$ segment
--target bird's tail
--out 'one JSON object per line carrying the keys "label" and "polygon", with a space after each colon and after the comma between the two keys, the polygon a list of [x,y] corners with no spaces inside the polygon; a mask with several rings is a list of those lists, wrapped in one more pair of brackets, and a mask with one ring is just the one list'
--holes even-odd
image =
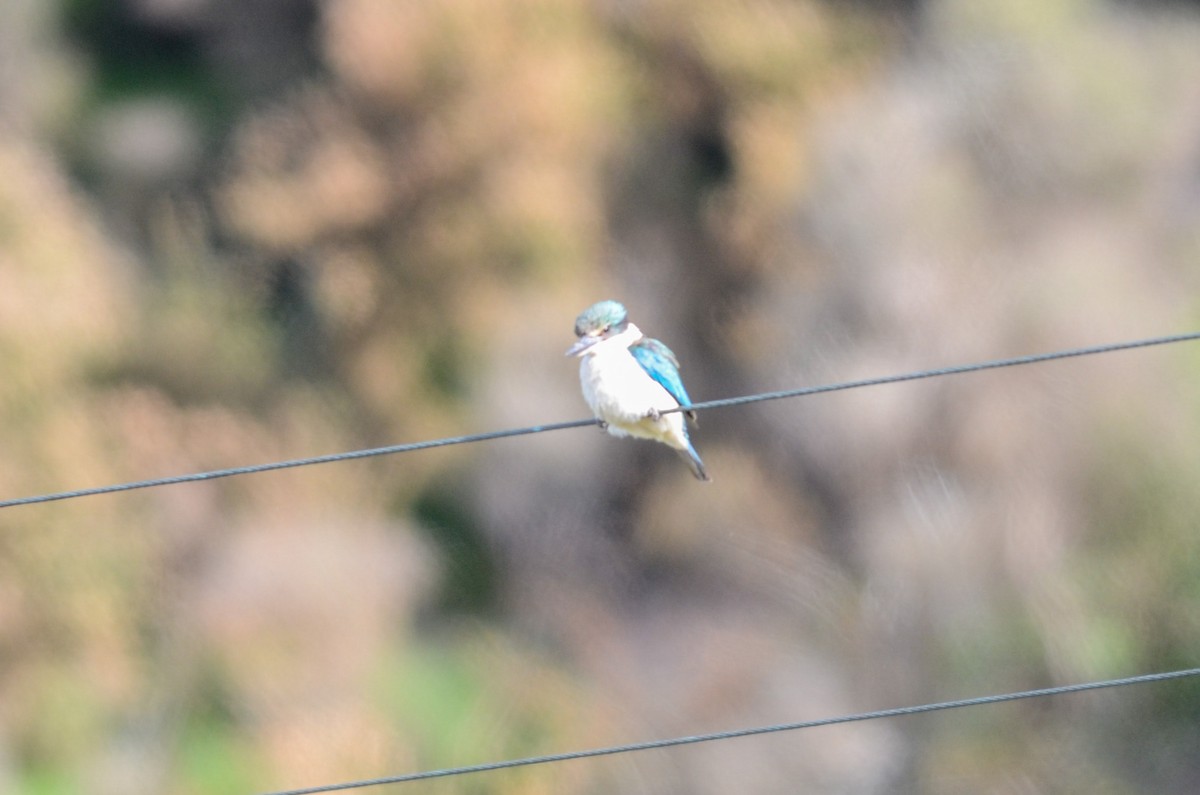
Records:
{"label": "bird's tail", "polygon": [[685,448],[677,451],[688,465],[692,473],[698,480],[705,481],[712,481],[702,461],[692,445],[688,442]]}

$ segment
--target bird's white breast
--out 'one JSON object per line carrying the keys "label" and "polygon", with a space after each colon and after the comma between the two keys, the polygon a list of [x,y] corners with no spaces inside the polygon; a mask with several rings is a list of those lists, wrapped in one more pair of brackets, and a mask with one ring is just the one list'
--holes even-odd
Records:
{"label": "bird's white breast", "polygon": [[667,441],[677,447],[675,441],[682,433],[683,415],[678,413],[666,415],[656,421],[646,418],[651,411],[673,408],[679,404],[666,389],[649,376],[625,346],[613,344],[617,340],[606,340],[595,345],[593,350],[582,358],[580,369],[582,391],[585,399],[597,417],[608,423],[610,432],[619,435],[630,435]]}

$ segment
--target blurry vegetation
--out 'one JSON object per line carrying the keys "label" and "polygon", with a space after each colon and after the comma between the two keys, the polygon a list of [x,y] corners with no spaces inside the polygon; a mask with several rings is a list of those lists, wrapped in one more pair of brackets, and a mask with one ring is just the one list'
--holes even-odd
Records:
{"label": "blurry vegetation", "polygon": [[[1195,328],[1200,308],[1200,19],[1188,5],[1069,0],[861,0],[396,2],[392,0],[25,0],[0,6],[0,495],[18,496],[583,416],[569,345],[574,314],[600,296],[624,299],[642,328],[672,344],[696,400]],[[1200,653],[1199,355],[1183,346],[704,414],[696,439],[716,482],[700,488],[665,450],[584,430],[0,511],[0,792],[233,795],[1195,665]],[[725,792],[1195,791],[1198,687],[1181,683],[1076,698],[433,783],[429,791],[506,793]]]}
{"label": "blurry vegetation", "polygon": [[403,509],[408,510],[426,531],[441,553],[443,572],[440,598],[435,601],[439,609],[475,612],[489,612],[497,606],[497,563],[474,515],[460,497],[465,486],[457,482],[458,477],[449,474],[449,482],[434,485]]}

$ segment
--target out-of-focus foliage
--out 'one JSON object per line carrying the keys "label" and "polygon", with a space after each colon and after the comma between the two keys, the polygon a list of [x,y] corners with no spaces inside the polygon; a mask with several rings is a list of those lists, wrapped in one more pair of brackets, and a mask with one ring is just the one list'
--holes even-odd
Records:
{"label": "out-of-focus foliage", "polygon": [[[0,495],[17,496],[577,417],[584,413],[567,348],[574,314],[601,296],[624,299],[640,326],[673,346],[696,400],[1195,328],[1200,267],[1200,17],[1187,5],[1065,0],[822,1],[374,0],[17,0],[0,9]],[[577,431],[0,511],[0,792],[214,795],[287,788],[1184,666],[1200,660],[1200,352],[1181,346],[705,413],[695,438],[716,482],[699,486],[664,448]],[[1195,791],[1200,687],[1177,684],[430,782],[421,791],[514,793],[729,792]]]}

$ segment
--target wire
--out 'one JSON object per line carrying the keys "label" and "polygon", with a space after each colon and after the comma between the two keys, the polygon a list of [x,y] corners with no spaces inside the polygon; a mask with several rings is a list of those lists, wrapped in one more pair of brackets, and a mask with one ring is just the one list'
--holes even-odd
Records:
{"label": "wire", "polygon": [[394,784],[504,769],[649,750],[833,725],[926,713],[944,710],[999,703],[1169,680],[1200,675],[1200,668],[1181,670],[1069,685],[853,714],[830,718],[726,731],[593,749],[436,770],[275,792],[267,795],[309,795],[389,784]]}
{"label": "wire", "polygon": [[676,412],[735,406],[756,402],[789,398],[952,375],[1031,364],[1056,360],[1189,341],[1200,339],[1200,331],[1181,334],[1022,356],[971,364],[942,367],[902,374],[744,396],[709,401],[663,410],[663,414]]}
{"label": "wire", "polygon": [[222,478],[297,467],[358,459],[413,451],[584,426],[597,424],[595,419],[589,419],[497,431],[332,454],[189,474],[151,479],[0,501],[0,508],[70,499],[131,490]]}
{"label": "wire", "polygon": [[[147,488],[223,478],[298,467],[358,459],[586,426],[598,424],[596,419],[585,419],[453,437],[238,467],[11,499],[0,501],[0,509]],[[1044,353],[963,365],[930,369],[895,375],[708,401],[666,410],[661,413],[717,408],[937,377],[1168,344],[1200,339],[1200,332],[1188,333]]]}

